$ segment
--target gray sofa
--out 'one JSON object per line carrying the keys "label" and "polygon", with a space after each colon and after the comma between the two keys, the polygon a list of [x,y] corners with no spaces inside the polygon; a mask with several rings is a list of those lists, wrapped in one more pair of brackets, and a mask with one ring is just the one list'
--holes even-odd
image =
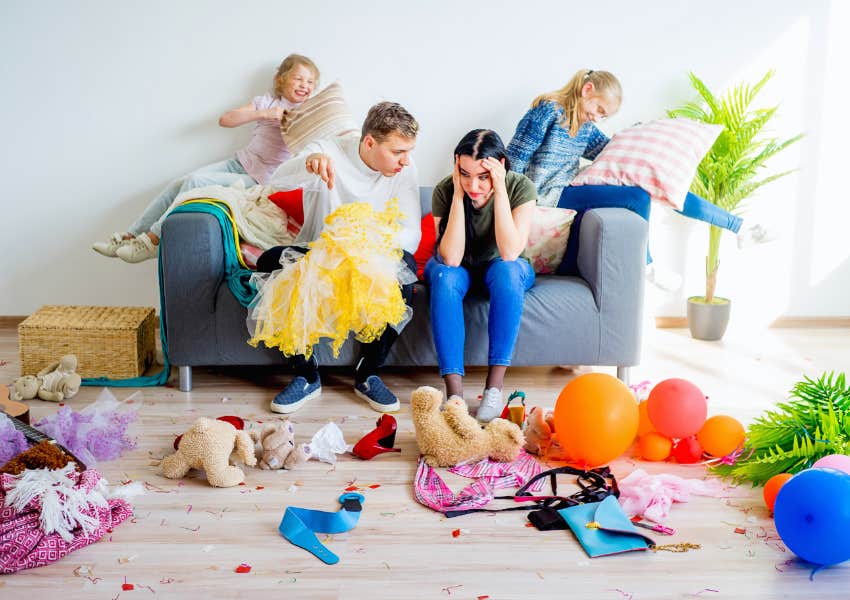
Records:
{"label": "gray sofa", "polygon": [[[618,377],[628,382],[628,367],[640,362],[645,249],[648,223],[631,211],[610,208],[585,212],[580,229],[578,264],[581,277],[539,276],[533,288],[528,292],[512,365],[519,366],[561,365],[565,364],[616,366]],[[161,248],[163,297],[167,320],[167,338],[170,362],[179,367],[179,386],[182,391],[192,390],[192,366],[283,365],[282,355],[276,350],[247,345],[246,311],[233,296],[224,279],[224,257],[220,225],[213,216],[201,213],[176,213],[165,220]],[[414,315],[392,349],[386,366],[438,366],[430,325],[428,291],[424,285],[416,284],[414,296]],[[487,365],[488,336],[487,329],[488,300],[477,298],[465,304],[466,337],[465,362],[469,366]],[[349,340],[335,360],[325,346],[316,351],[321,365],[352,365],[357,342]],[[431,188],[420,189],[423,214],[430,212]]]}

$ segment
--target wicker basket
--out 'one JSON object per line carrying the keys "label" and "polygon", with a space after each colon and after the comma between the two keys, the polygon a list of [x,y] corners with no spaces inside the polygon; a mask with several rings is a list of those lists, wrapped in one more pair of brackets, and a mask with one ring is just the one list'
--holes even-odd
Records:
{"label": "wicker basket", "polygon": [[18,327],[22,374],[34,374],[66,354],[75,354],[78,360],[77,372],[83,377],[107,377],[115,379],[136,377],[142,375],[154,360],[156,316],[153,308],[141,307],[50,306],[44,306],[26,319]]}

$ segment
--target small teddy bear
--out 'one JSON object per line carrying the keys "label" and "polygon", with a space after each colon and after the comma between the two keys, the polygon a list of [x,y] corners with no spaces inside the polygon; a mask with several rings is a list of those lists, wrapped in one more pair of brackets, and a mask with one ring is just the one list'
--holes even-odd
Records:
{"label": "small teddy bear", "polygon": [[25,375],[14,381],[11,395],[11,399],[16,401],[33,399],[37,397],[42,400],[59,402],[73,397],[79,390],[81,383],[81,376],[76,373],[77,359],[75,355],[71,354],[64,356],[58,361],[52,363],[34,375]]}
{"label": "small teddy bear", "polygon": [[533,406],[528,413],[525,431],[526,442],[524,447],[526,451],[541,457],[549,455],[556,457],[561,455],[561,448],[556,436],[553,411],[544,409],[538,406]]}
{"label": "small teddy bear", "polygon": [[291,469],[307,461],[311,454],[309,444],[294,445],[294,429],[290,421],[286,421],[266,424],[261,432],[251,431],[250,435],[253,440],[261,444],[261,454],[257,465],[262,469],[271,470],[282,469]]}
{"label": "small teddy bear", "polygon": [[442,393],[432,387],[424,386],[412,391],[411,406],[417,442],[427,464],[434,467],[446,467],[469,461],[479,460],[488,457],[499,462],[509,462],[517,460],[525,440],[521,430],[516,424],[501,418],[492,419],[484,428],[468,413],[467,405],[461,397],[453,396],[447,401],[444,410],[440,411]]}
{"label": "small teddy bear", "polygon": [[244,480],[244,472],[239,468],[229,464],[231,454],[235,451],[239,459],[249,466],[256,466],[253,443],[248,433],[242,430],[238,430],[229,422],[201,417],[184,433],[179,442],[177,452],[163,459],[161,465],[164,476],[173,479],[181,478],[192,468],[205,470],[209,484],[216,487],[230,487],[238,484]]}

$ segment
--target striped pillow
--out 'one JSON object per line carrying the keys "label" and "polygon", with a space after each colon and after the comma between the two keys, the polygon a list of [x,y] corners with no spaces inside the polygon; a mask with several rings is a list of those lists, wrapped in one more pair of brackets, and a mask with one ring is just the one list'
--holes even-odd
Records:
{"label": "striped pillow", "polygon": [[324,139],[359,130],[357,125],[345,101],[340,83],[336,82],[331,84],[324,89],[295,108],[285,111],[281,121],[281,132],[288,149],[294,154],[298,154],[308,143],[317,139]]}
{"label": "striped pillow", "polygon": [[707,124],[684,118],[673,118],[654,121],[629,128],[614,135],[593,163],[573,180],[571,185],[613,185],[638,186],[647,191],[652,199],[681,210],[700,161],[709,150],[722,130],[722,125]]}

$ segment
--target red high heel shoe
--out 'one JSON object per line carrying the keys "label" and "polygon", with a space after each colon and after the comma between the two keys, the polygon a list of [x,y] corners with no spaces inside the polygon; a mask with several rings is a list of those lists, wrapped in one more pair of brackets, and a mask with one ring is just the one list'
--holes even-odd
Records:
{"label": "red high heel shoe", "polygon": [[352,450],[352,454],[362,459],[367,460],[374,458],[376,455],[388,452],[401,452],[401,449],[393,447],[395,439],[397,424],[396,420],[391,414],[382,414],[376,422],[376,429],[367,434],[356,443]]}

